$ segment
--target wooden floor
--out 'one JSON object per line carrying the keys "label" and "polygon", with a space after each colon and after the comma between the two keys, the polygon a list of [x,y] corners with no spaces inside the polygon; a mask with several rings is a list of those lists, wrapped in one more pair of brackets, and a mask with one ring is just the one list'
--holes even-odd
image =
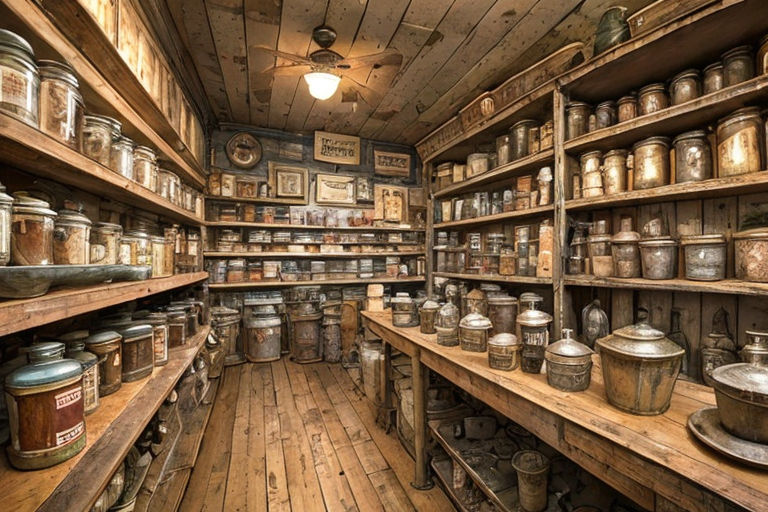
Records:
{"label": "wooden floor", "polygon": [[181,506],[181,511],[323,511],[452,511],[453,507],[445,495],[436,487],[429,491],[417,491],[410,486],[414,464],[393,433],[388,435],[375,424],[376,408],[363,395],[345,370],[338,364],[319,363],[310,365],[300,365],[284,360],[272,363],[248,364],[227,368],[221,378],[220,388],[199,456]]}

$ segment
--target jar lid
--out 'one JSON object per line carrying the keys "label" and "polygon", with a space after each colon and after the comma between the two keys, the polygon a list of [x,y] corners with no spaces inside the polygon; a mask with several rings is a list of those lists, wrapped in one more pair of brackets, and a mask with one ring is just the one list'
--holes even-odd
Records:
{"label": "jar lid", "polygon": [[665,91],[665,87],[664,83],[653,83],[647,85],[643,87],[639,90],[639,95],[643,95],[652,92]]}
{"label": "jar lid", "polygon": [[751,59],[752,45],[743,45],[731,49],[723,53],[721,57],[724,60],[737,56],[741,54],[749,54]]}
{"label": "jar lid", "polygon": [[157,156],[156,152],[152,149],[146,146],[136,145],[134,148],[134,153],[141,153],[145,156],[151,160],[156,160]]}
{"label": "jar lid", "polygon": [[453,165],[454,165],[453,162],[443,162],[445,163],[438,164],[436,168],[439,171],[443,171],[452,169]]}
{"label": "jar lid", "polygon": [[479,313],[474,312],[468,314],[462,318],[458,325],[462,328],[477,329],[490,329],[492,325],[491,321],[486,317]]}
{"label": "jar lid", "polygon": [[127,145],[131,146],[132,149],[134,145],[134,144],[133,140],[125,136],[121,135],[115,142],[115,144]]}
{"label": "jar lid", "polygon": [[489,345],[504,347],[511,346],[520,346],[521,344],[518,339],[517,336],[511,333],[498,333],[489,339],[488,342]]}
{"label": "jar lid", "polygon": [[648,239],[644,239],[639,242],[639,247],[670,247],[677,246],[678,242],[670,237],[660,237],[658,238]]}
{"label": "jar lid", "polygon": [[626,157],[628,153],[628,151],[624,149],[614,149],[605,153],[604,157],[607,158],[615,156]]}
{"label": "jar lid", "polygon": [[620,97],[617,103],[620,105],[624,103],[632,102],[636,102],[637,100],[636,96],[633,94],[629,94],[631,95],[627,95]]}
{"label": "jar lid", "polygon": [[421,309],[431,311],[439,309],[440,307],[439,303],[436,301],[431,299],[427,299],[421,306]]}
{"label": "jar lid", "polygon": [[520,295],[519,299],[520,303],[529,302],[534,301],[532,302],[538,303],[543,302],[543,297],[538,294],[534,292],[525,292]]}
{"label": "jar lid", "polygon": [[167,313],[160,311],[154,311],[156,312],[151,312],[144,318],[149,322],[155,322],[157,323],[166,321],[167,317]]}
{"label": "jar lid", "polygon": [[[7,376],[5,380],[6,389],[17,388],[30,388],[58,382],[78,377],[82,375],[83,370],[80,362],[72,359],[55,359],[33,362],[19,368]],[[40,354],[52,351],[52,347],[45,347],[50,343],[44,343],[32,349]],[[63,344],[58,343],[59,347],[56,351],[59,358],[63,350]],[[32,356],[30,351],[30,361]]]}
{"label": "jar lid", "polygon": [[589,108],[590,106],[588,103],[580,101],[572,101],[568,103],[567,102],[566,109],[579,108]]}
{"label": "jar lid", "polygon": [[132,230],[125,233],[125,236],[128,237],[145,239],[149,239],[149,235],[147,232],[139,230]]}
{"label": "jar lid", "polygon": [[152,326],[148,324],[133,324],[117,330],[122,336],[125,341],[132,338],[147,336],[152,334],[153,330]]}
{"label": "jar lid", "polygon": [[543,311],[535,309],[528,309],[517,315],[516,321],[522,325],[533,327],[537,327],[546,325],[552,322],[553,317],[547,313]]}
{"label": "jar lid", "polygon": [[713,63],[706,66],[702,71],[706,74],[713,71],[718,69],[722,71],[723,65],[721,61],[718,61]]}
{"label": "jar lid", "polygon": [[688,245],[700,245],[721,244],[725,244],[726,240],[725,235],[721,234],[705,234],[703,235],[692,235],[682,236],[680,240],[681,245],[685,246]]}
{"label": "jar lid", "polygon": [[18,191],[13,194],[13,213],[30,213],[55,217],[57,214],[50,207],[49,203],[33,196],[28,191]]}
{"label": "jar lid", "polygon": [[733,239],[752,239],[763,240],[768,239],[768,228],[763,227],[747,230],[738,232],[733,234]]}
{"label": "jar lid", "polygon": [[512,125],[510,131],[514,131],[516,127],[527,125],[536,125],[540,124],[535,120],[531,119],[524,119],[517,122]]}
{"label": "jar lid", "polygon": [[609,242],[612,240],[612,236],[609,234],[597,234],[593,235],[589,235],[587,238],[587,242],[590,243],[602,243]]}
{"label": "jar lid", "polygon": [[752,118],[760,116],[760,107],[744,107],[736,110],[727,116],[718,120],[718,130],[728,125],[745,119],[746,118]]}
{"label": "jar lid", "polygon": [[467,156],[467,161],[486,159],[489,157],[489,153],[472,153]]}
{"label": "jar lid", "polygon": [[489,305],[497,306],[510,305],[514,305],[518,304],[517,298],[507,295],[502,295],[498,296],[494,296],[487,299]]}
{"label": "jar lid", "polygon": [[106,222],[94,222],[91,230],[118,232],[122,231],[122,226],[118,224]]}
{"label": "jar lid", "polygon": [[88,347],[96,345],[96,346],[106,344],[113,342],[122,338],[122,336],[118,332],[110,330],[106,330],[104,331],[98,332],[89,336],[85,341],[86,346]]}
{"label": "jar lid", "polygon": [[391,298],[390,301],[392,303],[410,303],[414,301],[412,299],[407,292],[397,292],[395,297]]}
{"label": "jar lid", "polygon": [[596,105],[596,109],[607,108],[615,108],[616,104],[614,101],[610,100],[606,100],[606,101],[601,102]]}
{"label": "jar lid", "polygon": [[68,332],[55,337],[60,341],[64,343],[69,343],[80,340],[86,340],[89,336],[89,332],[86,328],[82,330],[77,330]]}
{"label": "jar lid", "polygon": [[79,88],[79,83],[75,73],[74,69],[67,64],[62,62],[51,60],[38,60],[37,63],[41,79],[49,78],[50,79],[58,79],[66,82],[74,88]]}
{"label": "jar lid", "polygon": [[92,222],[88,217],[80,212],[75,210],[65,208],[58,211],[57,214],[56,225],[66,225],[70,224],[91,226]]}
{"label": "jar lid", "polygon": [[664,333],[643,322],[617,329],[609,336],[595,341],[601,349],[606,349],[624,355],[634,357],[640,357],[648,359],[661,359],[681,356],[685,353],[684,349],[664,336]]}
{"label": "jar lid", "polygon": [[579,159],[583,161],[583,160],[591,158],[598,158],[598,159],[602,157],[602,152],[599,150],[594,150],[582,154]]}
{"label": "jar lid", "polygon": [[647,145],[655,144],[659,144],[664,146],[668,148],[670,144],[670,138],[663,136],[654,136],[642,140],[638,142],[633,145],[633,151],[640,147]]}
{"label": "jar lid", "polygon": [[60,342],[52,341],[45,342],[38,342],[33,344],[26,348],[27,357],[30,362],[31,363],[52,358],[60,358],[63,354],[65,350],[65,344]]}
{"label": "jar lid", "polygon": [[692,78],[699,79],[699,70],[691,68],[683,71],[674,76],[671,80],[671,84],[675,82],[682,79]]}
{"label": "jar lid", "polygon": [[768,405],[768,366],[745,363],[735,363],[718,367],[711,372],[710,376],[714,383],[715,389],[730,395],[734,395],[743,401],[764,406]]}
{"label": "jar lid", "polygon": [[584,344],[572,338],[572,329],[563,329],[563,339],[549,345],[546,349],[546,353],[568,358],[582,358],[591,356],[594,352],[594,351]]}
{"label": "jar lid", "polygon": [[27,54],[29,58],[34,58],[34,51],[30,44],[23,38],[17,34],[9,30],[4,29],[0,29],[0,45],[10,47],[14,49],[19,50]]}
{"label": "jar lid", "polygon": [[706,132],[703,130],[693,130],[680,134],[673,139],[673,145],[675,145],[680,141],[692,139],[704,139],[706,142]]}

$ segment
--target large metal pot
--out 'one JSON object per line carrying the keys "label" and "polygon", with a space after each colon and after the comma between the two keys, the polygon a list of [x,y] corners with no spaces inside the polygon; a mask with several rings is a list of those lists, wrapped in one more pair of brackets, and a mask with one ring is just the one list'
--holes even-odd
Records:
{"label": "large metal pot", "polygon": [[622,410],[639,415],[660,415],[668,409],[677,376],[680,370],[685,350],[664,336],[663,332],[657,330],[646,323],[642,322],[637,324],[617,329],[610,335],[596,341],[602,360],[602,369],[606,395],[609,403]]}
{"label": "large metal pot", "polygon": [[292,310],[289,314],[289,326],[291,334],[291,350],[292,358],[295,362],[302,363],[309,363],[322,361],[322,346],[320,336],[320,320],[323,315],[316,310],[312,302],[304,302]]}
{"label": "large metal pot", "polygon": [[279,360],[281,352],[281,320],[273,305],[262,305],[254,307],[250,316],[244,320],[244,333],[245,356],[249,362],[266,362]]}
{"label": "large metal pot", "polygon": [[724,428],[732,434],[740,438],[757,443],[768,444],[768,366],[745,363],[736,363],[717,368],[711,373],[711,377],[714,382],[715,395],[721,422]]}

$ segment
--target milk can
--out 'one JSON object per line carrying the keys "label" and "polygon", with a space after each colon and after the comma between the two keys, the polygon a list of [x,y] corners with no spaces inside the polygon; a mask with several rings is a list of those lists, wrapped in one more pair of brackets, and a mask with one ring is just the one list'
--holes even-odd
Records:
{"label": "milk can", "polygon": [[6,377],[4,387],[8,409],[11,441],[7,449],[9,461],[15,468],[26,470],[46,468],[65,461],[80,452],[86,445],[82,380],[83,374],[81,362],[70,359],[62,359],[65,344],[54,342],[47,342],[32,345],[27,354],[29,364],[17,369]]}
{"label": "milk can", "polygon": [[419,310],[420,320],[420,332],[426,334],[432,334],[436,333],[435,326],[435,322],[440,306],[436,301],[430,299],[424,302]]}
{"label": "milk can", "polygon": [[572,338],[572,329],[563,329],[563,338],[547,347],[545,353],[545,358],[547,362],[547,381],[550,386],[562,391],[576,392],[585,390],[589,387],[591,379],[592,357],[593,351],[588,347]]}
{"label": "milk can", "polygon": [[142,379],[149,376],[153,372],[154,360],[153,331],[151,324],[136,324],[117,330],[122,337],[122,382],[131,382]]}
{"label": "milk can", "polygon": [[510,333],[499,333],[492,337],[488,341],[488,345],[489,367],[495,369],[509,371],[516,369],[519,365],[519,355],[522,347],[519,341],[515,335]]}
{"label": "milk can", "polygon": [[295,362],[302,363],[309,363],[322,361],[322,346],[320,336],[320,321],[323,314],[316,310],[312,302],[303,302],[295,308],[289,313],[289,326],[291,334],[291,350],[292,358]]}
{"label": "milk can", "polygon": [[435,329],[437,332],[437,344],[444,346],[455,346],[459,344],[458,335],[459,313],[459,308],[449,300],[440,309],[435,324]]}
{"label": "milk can", "polygon": [[494,336],[500,333],[514,333],[516,319],[518,312],[518,301],[515,297],[509,296],[493,296],[488,298],[488,317],[492,324],[492,327],[489,336]]}
{"label": "milk can", "polygon": [[539,373],[543,365],[545,350],[549,342],[549,325],[552,321],[553,317],[545,312],[535,309],[535,302],[528,301],[529,308],[522,312],[517,317],[517,323],[520,329],[522,344],[523,345],[521,366],[523,371],[527,373]]}
{"label": "milk can", "polygon": [[245,356],[249,362],[266,362],[279,360],[281,352],[281,321],[273,305],[259,305],[251,308],[251,315],[244,319]]}
{"label": "milk can", "polygon": [[481,314],[476,312],[471,312],[459,321],[459,337],[462,350],[474,352],[485,352],[487,349],[488,333],[491,328],[491,323],[489,319]]}
{"label": "milk can", "polygon": [[407,292],[398,292],[395,297],[390,300],[392,312],[392,324],[396,327],[413,327],[419,325],[419,319],[416,304]]}
{"label": "milk can", "polygon": [[90,333],[86,330],[79,330],[59,336],[58,340],[66,344],[65,357],[76,360],[81,363],[83,372],[83,391],[84,411],[86,415],[90,414],[98,408],[99,404],[99,392],[98,357],[92,353],[85,351],[85,341]]}
{"label": "milk can", "polygon": [[240,334],[241,314],[235,309],[222,306],[216,306],[211,308],[211,325],[222,345],[225,354],[224,365],[229,366],[240,364],[245,362],[245,358]]}
{"label": "milk can", "polygon": [[122,350],[121,343],[122,337],[118,332],[108,330],[99,332],[91,335],[85,339],[85,345],[87,350],[97,356],[99,368],[98,372],[99,376],[99,396],[103,397],[115,392],[121,387],[122,382],[121,378],[122,372]]}

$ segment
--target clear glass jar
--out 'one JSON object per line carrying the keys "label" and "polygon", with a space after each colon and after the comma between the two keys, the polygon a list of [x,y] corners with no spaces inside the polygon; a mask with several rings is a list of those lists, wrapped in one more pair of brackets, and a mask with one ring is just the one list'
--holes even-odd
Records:
{"label": "clear glass jar", "polygon": [[190,258],[190,265],[197,269],[199,264],[200,244],[200,234],[196,232],[188,232],[186,240],[186,253]]}
{"label": "clear glass jar", "polygon": [[14,202],[12,210],[11,263],[15,265],[46,265],[53,264],[53,242],[56,212],[50,210],[47,202],[35,198],[24,192],[17,192],[13,194]]}
{"label": "clear glass jar", "polygon": [[193,193],[194,189],[186,184],[181,184],[182,196],[182,202],[181,206],[188,211],[194,211],[194,198]]}
{"label": "clear glass jar", "polygon": [[105,166],[109,167],[112,142],[114,138],[114,131],[115,123],[117,123],[119,137],[120,123],[109,117],[98,115],[84,115],[84,122],[82,144],[82,152],[87,156]]}
{"label": "clear glass jar", "polygon": [[82,137],[84,118],[84,102],[78,88],[79,84],[72,68],[64,63],[48,60],[39,60],[38,65],[40,79],[39,104],[39,126],[40,130],[76,150],[80,151],[82,146]]}
{"label": "clear glass jar", "polygon": [[63,209],[58,212],[55,222],[53,245],[54,263],[58,265],[84,265],[89,263],[90,257],[90,241],[91,221],[84,215],[78,211],[67,209]]}
{"label": "clear glass jar", "polygon": [[165,277],[164,273],[165,269],[166,242],[164,237],[156,236],[150,236],[151,252],[151,261],[152,271],[151,278]]}
{"label": "clear glass jar", "polygon": [[98,222],[92,226],[90,234],[90,253],[89,262],[92,264],[118,264],[118,259],[120,238],[122,234],[122,227],[118,224],[103,222]]}
{"label": "clear glass jar", "polygon": [[154,366],[164,366],[168,361],[168,321],[166,312],[150,312],[142,321],[152,326],[153,330]]}
{"label": "clear glass jar", "polygon": [[182,201],[181,190],[181,183],[179,177],[174,173],[161,167],[158,172],[158,188],[157,192],[164,198],[176,205],[180,205]]}
{"label": "clear glass jar", "polygon": [[13,198],[5,192],[5,187],[0,183],[0,266],[5,266],[10,262],[11,246],[12,206]]}
{"label": "clear glass jar", "polygon": [[157,156],[155,151],[148,147],[138,145],[133,148],[133,168],[134,180],[140,185],[154,192],[157,190]]}
{"label": "clear glass jar", "polygon": [[133,151],[134,143],[129,137],[121,136],[112,142],[110,156],[110,169],[128,179],[134,180],[133,157]]}
{"label": "clear glass jar", "polygon": [[137,266],[146,265],[151,265],[151,252],[150,239],[147,233],[140,231],[128,231],[120,240],[120,245],[119,260],[120,264]]}
{"label": "clear glass jar", "polygon": [[38,128],[39,97],[40,79],[37,65],[34,60],[34,51],[27,41],[11,31],[0,29],[0,75],[3,85],[8,84],[3,90],[0,100],[0,110],[12,116],[33,127]]}

